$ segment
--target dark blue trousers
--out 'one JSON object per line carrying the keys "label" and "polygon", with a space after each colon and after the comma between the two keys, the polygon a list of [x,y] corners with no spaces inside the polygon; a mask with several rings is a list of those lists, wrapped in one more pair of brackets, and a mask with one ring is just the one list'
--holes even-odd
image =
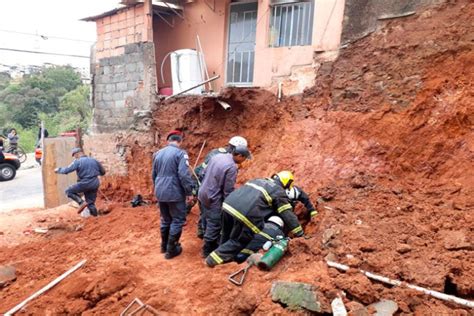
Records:
{"label": "dark blue trousers", "polygon": [[99,180],[96,178],[91,180],[83,182],[79,182],[75,184],[70,186],[65,192],[68,197],[80,204],[83,202],[80,196],[81,193],[83,193],[85,198],[86,203],[91,215],[93,216],[97,216],[97,209],[95,203],[97,196],[98,189],[100,184]]}
{"label": "dark blue trousers", "polygon": [[169,229],[170,236],[179,234],[182,232],[182,228],[186,220],[187,210],[185,201],[181,201],[177,202],[159,202],[160,214],[160,229]]}
{"label": "dark blue trousers", "polygon": [[218,244],[220,241],[222,224],[221,226],[222,216],[222,210],[221,205],[208,208],[203,205],[204,217],[203,215],[205,231],[204,232],[204,241],[209,242],[214,242]]}

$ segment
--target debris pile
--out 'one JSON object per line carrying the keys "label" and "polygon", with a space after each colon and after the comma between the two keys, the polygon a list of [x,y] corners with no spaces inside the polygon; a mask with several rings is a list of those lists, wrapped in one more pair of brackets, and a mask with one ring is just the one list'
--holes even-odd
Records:
{"label": "debris pile", "polygon": [[[89,261],[82,269],[30,304],[26,312],[32,314],[120,313],[137,297],[160,313],[185,314],[288,314],[286,298],[272,297],[272,284],[276,281],[307,284],[298,291],[318,293],[313,298],[319,302],[302,299],[301,308],[330,312],[333,299],[341,297],[347,311],[361,315],[378,311],[405,314],[467,314],[471,311],[461,305],[443,301],[404,287],[392,287],[370,279],[358,270],[363,270],[468,300],[474,300],[474,177],[473,92],[474,60],[472,22],[474,18],[474,5],[468,1],[455,1],[424,14],[416,14],[401,20],[389,20],[383,29],[341,50],[341,56],[333,63],[323,63],[317,73],[316,86],[301,96],[285,97],[278,103],[274,94],[258,89],[228,89],[221,98],[233,106],[229,113],[211,99],[189,97],[164,101],[154,113],[153,137],[157,145],[150,148],[130,138],[128,146],[129,178],[108,178],[104,184],[104,193],[112,202],[103,201],[98,205],[111,211],[105,216],[88,220],[82,229],[55,235],[35,234],[29,243],[0,248],[0,265],[13,265],[16,270],[16,279],[0,291],[0,311],[7,310],[52,280],[57,274],[85,257]],[[186,133],[185,145],[193,165],[203,142],[207,141],[206,150],[224,145],[232,135],[242,135],[249,140],[253,158],[239,173],[239,183],[255,177],[269,176],[282,168],[293,170],[297,181],[318,203],[319,216],[311,222],[304,222],[306,238],[290,240],[289,254],[269,272],[252,269],[241,288],[227,281],[228,275],[242,267],[231,264],[208,269],[199,257],[201,241],[195,237],[198,207],[192,210],[183,234],[184,254],[169,262],[159,252],[158,214],[155,205],[129,206],[133,195],[140,193],[147,200],[152,200],[150,174],[152,152],[160,146],[167,130],[183,127]],[[327,266],[326,260],[339,262],[351,268],[345,272]]]}

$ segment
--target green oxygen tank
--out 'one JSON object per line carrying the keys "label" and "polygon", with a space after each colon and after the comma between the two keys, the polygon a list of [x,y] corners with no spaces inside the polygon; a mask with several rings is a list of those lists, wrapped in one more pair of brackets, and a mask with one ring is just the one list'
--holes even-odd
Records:
{"label": "green oxygen tank", "polygon": [[280,238],[272,242],[273,244],[269,250],[264,254],[258,263],[258,267],[259,269],[268,271],[276,265],[286,252],[288,248],[289,238]]}

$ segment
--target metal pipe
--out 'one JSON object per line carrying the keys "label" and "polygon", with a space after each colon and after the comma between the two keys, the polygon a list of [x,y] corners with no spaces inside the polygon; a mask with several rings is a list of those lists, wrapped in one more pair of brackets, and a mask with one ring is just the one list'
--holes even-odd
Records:
{"label": "metal pipe", "polygon": [[[465,306],[465,307],[474,308],[474,301],[471,301],[456,297],[456,296],[446,294],[414,285],[410,284],[397,280],[391,279],[387,277],[371,273],[363,270],[359,270],[360,273],[364,274],[367,278],[379,281],[383,283],[389,284],[395,286],[406,286],[406,287],[445,301],[452,302]],[[337,262],[327,261],[327,265],[331,267],[336,268],[343,271],[349,271],[349,266],[338,263]]]}
{"label": "metal pipe", "polygon": [[231,107],[227,102],[217,99],[215,100],[223,107],[225,111],[231,111],[232,108]]}
{"label": "metal pipe", "polygon": [[183,94],[192,90],[203,85],[207,84],[207,83],[218,79],[219,77],[220,79],[220,75],[217,75],[213,77],[198,84],[182,91],[180,92],[167,97],[164,99],[166,100],[173,97]]}
{"label": "metal pipe", "polygon": [[282,82],[279,82],[278,85],[278,102],[281,102],[282,94]]}
{"label": "metal pipe", "polygon": [[85,264],[87,260],[84,259],[77,264],[72,268],[67,271],[57,278],[45,286],[40,290],[36,292],[32,295],[16,306],[5,313],[5,316],[10,316],[14,314],[24,307],[32,300],[39,296],[53,287]]}

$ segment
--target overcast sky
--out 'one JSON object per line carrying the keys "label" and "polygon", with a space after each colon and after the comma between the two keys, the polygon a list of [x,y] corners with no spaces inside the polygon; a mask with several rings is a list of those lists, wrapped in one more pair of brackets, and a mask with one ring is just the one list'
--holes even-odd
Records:
{"label": "overcast sky", "polygon": [[[96,38],[95,22],[78,21],[82,18],[99,14],[119,6],[119,0],[81,0],[77,1],[67,0],[13,0],[11,1],[0,1],[0,48],[10,48],[24,50],[39,51],[88,56],[90,55],[90,48]],[[77,67],[88,67],[89,59],[68,57],[43,55],[15,52],[7,52],[0,49],[0,64],[15,65],[40,65],[44,63],[63,64],[70,64]],[[69,38],[83,40],[89,42],[64,40],[51,38],[43,39],[39,36],[4,32],[4,30],[17,32],[38,34],[47,36]]]}

